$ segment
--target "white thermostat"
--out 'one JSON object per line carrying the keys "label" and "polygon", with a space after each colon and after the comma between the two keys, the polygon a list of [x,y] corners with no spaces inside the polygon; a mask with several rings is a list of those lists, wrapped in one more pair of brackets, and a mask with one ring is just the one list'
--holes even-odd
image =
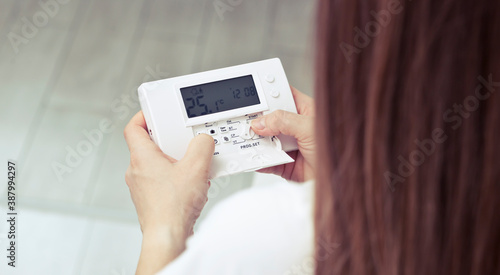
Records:
{"label": "white thermostat", "polygon": [[297,113],[295,103],[282,64],[278,58],[262,61],[145,83],[139,87],[139,99],[151,138],[165,154],[180,160],[184,155],[191,139],[202,133],[210,135],[214,138],[215,150],[210,171],[210,177],[214,178],[293,162],[286,152],[298,149],[296,141],[293,137],[281,135],[274,137],[257,136],[250,127],[251,120],[279,109]]}

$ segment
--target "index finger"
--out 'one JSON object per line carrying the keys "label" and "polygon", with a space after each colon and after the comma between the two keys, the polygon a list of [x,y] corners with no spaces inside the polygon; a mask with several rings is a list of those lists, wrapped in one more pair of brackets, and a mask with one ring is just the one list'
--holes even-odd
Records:
{"label": "index finger", "polygon": [[143,113],[142,111],[139,111],[128,123],[124,130],[124,136],[128,146],[131,152],[139,147],[146,146],[151,146],[152,142],[149,137],[146,124]]}

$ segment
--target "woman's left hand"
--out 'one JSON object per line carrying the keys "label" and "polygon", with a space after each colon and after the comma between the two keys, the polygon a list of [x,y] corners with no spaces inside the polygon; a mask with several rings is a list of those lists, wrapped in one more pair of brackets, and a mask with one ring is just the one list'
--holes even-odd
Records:
{"label": "woman's left hand", "polygon": [[[145,270],[155,264],[142,262],[145,257],[161,258],[162,251],[154,251],[156,247],[166,253],[163,258],[174,258],[184,250],[186,240],[192,233],[193,226],[200,214],[207,200],[207,194],[210,182],[208,178],[210,165],[214,150],[214,139],[208,135],[203,134],[196,137],[192,140],[184,157],[178,161],[164,154],[154,142],[150,140],[142,111],[134,116],[124,130],[124,135],[130,151],[130,164],[125,176],[143,233],[143,247],[137,273],[151,273]],[[144,267],[144,272],[139,272],[142,263]]]}

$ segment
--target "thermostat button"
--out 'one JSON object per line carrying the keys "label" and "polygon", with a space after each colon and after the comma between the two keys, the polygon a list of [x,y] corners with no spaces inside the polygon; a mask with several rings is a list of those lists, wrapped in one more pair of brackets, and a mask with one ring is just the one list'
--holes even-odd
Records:
{"label": "thermostat button", "polygon": [[226,133],[228,131],[228,127],[226,126],[223,126],[219,127],[220,132],[222,133]]}
{"label": "thermostat button", "polygon": [[209,130],[208,128],[207,133],[211,135],[216,135],[217,133],[216,129],[214,128],[210,129]]}
{"label": "thermostat button", "polygon": [[228,136],[223,136],[222,139],[223,142],[226,143],[230,142],[231,140],[232,139]]}
{"label": "thermostat button", "polygon": [[267,82],[272,83],[276,80],[275,79],[274,75],[270,74],[268,74],[265,79],[266,79]]}
{"label": "thermostat button", "polygon": [[280,93],[278,90],[272,90],[270,93],[272,97],[276,98],[279,97]]}
{"label": "thermostat button", "polygon": [[250,139],[254,137],[255,135],[255,134],[251,128],[250,129],[250,124],[244,124],[243,128],[242,126],[242,131],[240,133],[240,137],[244,139]]}
{"label": "thermostat button", "polygon": [[252,131],[254,130],[250,128],[249,133],[251,139],[255,137],[256,135],[254,131]]}
{"label": "thermostat button", "polygon": [[214,138],[214,144],[217,145],[220,143],[218,139],[216,138]]}
{"label": "thermostat button", "polygon": [[198,131],[197,130],[196,135],[204,134],[206,132],[202,131]]}

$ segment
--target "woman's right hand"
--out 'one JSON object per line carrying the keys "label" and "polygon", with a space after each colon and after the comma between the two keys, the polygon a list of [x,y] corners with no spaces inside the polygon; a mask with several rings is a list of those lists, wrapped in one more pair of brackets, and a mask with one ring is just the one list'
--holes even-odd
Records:
{"label": "woman's right hand", "polygon": [[273,113],[263,116],[252,121],[252,128],[256,134],[264,136],[274,136],[280,134],[296,137],[299,149],[300,150],[288,153],[295,160],[295,162],[277,166],[261,169],[259,172],[275,174],[292,181],[301,182],[314,179],[315,155],[315,146],[316,148],[314,125],[314,100],[310,97],[291,87],[292,92],[298,112],[297,114],[281,110],[274,111]]}

